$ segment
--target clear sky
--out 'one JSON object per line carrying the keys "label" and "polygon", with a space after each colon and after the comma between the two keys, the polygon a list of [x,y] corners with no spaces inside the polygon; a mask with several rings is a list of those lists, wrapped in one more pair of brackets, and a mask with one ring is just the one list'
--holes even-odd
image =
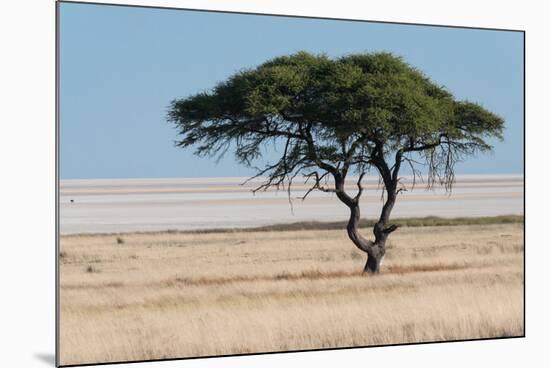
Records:
{"label": "clear sky", "polygon": [[212,159],[194,157],[192,151],[175,148],[176,131],[165,120],[167,108],[172,99],[185,97],[210,88],[242,68],[255,66],[273,57],[303,50],[337,56],[358,52],[388,51],[404,57],[406,61],[424,71],[431,79],[447,88],[458,98],[475,101],[506,119],[505,142],[495,142],[494,153],[469,159],[456,167],[458,174],[483,174],[522,173],[523,167],[523,33],[516,32],[479,30],[279,17],[62,3],[60,10],[60,174],[62,179],[79,178],[121,178],[247,176],[254,172],[237,164],[230,155],[217,163]]}

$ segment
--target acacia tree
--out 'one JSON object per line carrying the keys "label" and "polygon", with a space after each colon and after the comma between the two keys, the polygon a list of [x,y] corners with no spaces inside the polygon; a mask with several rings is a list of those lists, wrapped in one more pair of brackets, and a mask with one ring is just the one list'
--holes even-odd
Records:
{"label": "acacia tree", "polygon": [[[167,119],[175,125],[180,136],[176,143],[180,148],[194,146],[198,156],[220,156],[233,149],[238,162],[251,167],[265,152],[263,145],[274,144],[280,147],[280,158],[257,170],[256,177],[266,180],[255,190],[286,187],[290,196],[293,179],[300,178],[311,185],[303,197],[316,190],[335,194],[350,210],[347,233],[352,242],[368,256],[364,272],[379,272],[387,238],[398,227],[390,222],[390,215],[399,193],[406,189],[398,176],[402,165],[409,165],[415,177],[423,171],[427,173],[427,185],[441,184],[450,190],[454,181],[454,164],[465,156],[492,149],[487,139],[493,137],[502,138],[503,120],[475,103],[457,100],[444,88],[434,83],[421,72],[390,53],[355,54],[335,59],[325,56],[300,52],[292,55],[274,58],[255,68],[239,72],[209,91],[171,102]],[[359,233],[360,207],[364,176],[371,168],[378,172],[385,195],[380,217],[373,227],[373,241],[364,237]],[[357,191],[346,191],[345,183],[350,173],[354,174]]]}

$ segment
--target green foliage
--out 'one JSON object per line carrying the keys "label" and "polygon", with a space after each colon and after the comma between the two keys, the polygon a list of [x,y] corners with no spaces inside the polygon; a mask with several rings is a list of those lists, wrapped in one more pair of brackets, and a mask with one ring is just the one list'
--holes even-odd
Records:
{"label": "green foliage", "polygon": [[[326,56],[300,52],[292,55],[274,58],[255,68],[241,71],[214,87],[211,91],[172,101],[167,119],[174,124],[181,136],[178,145],[182,147],[194,146],[198,155],[223,155],[229,147],[234,148],[236,157],[241,163],[251,166],[262,154],[262,146],[270,142],[283,147],[281,160],[258,170],[258,174],[270,177],[265,186],[281,184],[299,174],[315,176],[317,189],[321,188],[319,179],[328,174],[346,177],[349,169],[362,174],[373,166],[379,171],[387,188],[395,180],[401,163],[407,161],[414,168],[413,155],[422,156],[422,163],[428,166],[432,180],[438,178],[444,183],[453,182],[453,164],[464,156],[491,149],[487,137],[502,138],[504,122],[501,118],[475,103],[456,100],[449,91],[433,82],[421,72],[390,53],[355,54],[333,59]],[[395,165],[387,165],[389,155],[395,155]]]}

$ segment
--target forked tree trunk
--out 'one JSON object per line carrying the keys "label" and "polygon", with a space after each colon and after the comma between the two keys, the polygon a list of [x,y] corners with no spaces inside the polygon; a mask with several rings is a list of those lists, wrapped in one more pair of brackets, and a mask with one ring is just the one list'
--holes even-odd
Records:
{"label": "forked tree trunk", "polygon": [[[385,254],[385,244],[387,235],[382,233],[382,236],[376,237],[374,242],[368,240],[361,236],[359,232],[360,209],[358,204],[350,207],[351,215],[347,227],[348,236],[357,247],[368,255],[367,261],[363,271],[369,273],[379,273],[381,262]],[[380,225],[376,224],[375,228]]]}
{"label": "forked tree trunk", "polygon": [[[374,242],[366,239],[360,234],[359,230],[360,212],[359,201],[360,193],[354,198],[349,197],[344,190],[344,181],[341,176],[335,175],[336,192],[337,196],[350,210],[350,217],[347,226],[347,232],[350,239],[357,247],[368,255],[368,258],[364,268],[364,272],[376,274],[380,272],[381,263],[385,254],[385,246],[387,238],[397,227],[393,225],[388,227],[389,217],[395,203],[396,197],[396,180],[392,181],[388,180],[386,184],[387,199],[383,207],[379,220],[374,226],[373,230],[374,236]],[[359,191],[362,192],[361,186]]]}

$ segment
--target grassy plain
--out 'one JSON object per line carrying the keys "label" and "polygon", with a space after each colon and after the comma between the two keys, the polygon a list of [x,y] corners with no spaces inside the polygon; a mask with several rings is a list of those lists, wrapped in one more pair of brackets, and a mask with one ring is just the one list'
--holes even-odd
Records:
{"label": "grassy plain", "polygon": [[523,225],[517,221],[482,222],[478,224],[403,227],[391,235],[381,275],[365,276],[361,272],[366,258],[352,246],[343,230],[288,229],[260,229],[252,231],[135,233],[103,235],[67,235],[60,239],[60,362],[64,364],[153,359],[290,350],[511,336],[523,335]]}

